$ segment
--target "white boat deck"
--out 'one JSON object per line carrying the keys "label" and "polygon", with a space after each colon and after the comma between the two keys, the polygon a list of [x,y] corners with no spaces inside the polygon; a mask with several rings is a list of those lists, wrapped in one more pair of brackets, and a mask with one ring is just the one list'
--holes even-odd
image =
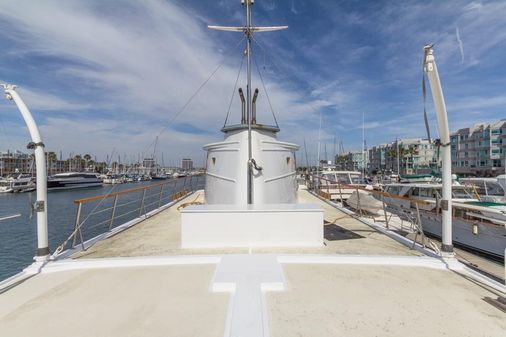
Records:
{"label": "white boat deck", "polygon": [[[421,268],[411,268],[407,270],[403,267],[366,266],[290,265],[284,267],[284,272],[290,287],[288,291],[269,294],[267,298],[269,305],[269,313],[272,336],[358,336],[504,336],[506,329],[506,314],[484,302],[483,298],[493,296],[488,291],[473,283],[465,280],[460,276],[445,270],[436,270]],[[311,285],[318,284],[318,288]]]}
{"label": "white boat deck", "polygon": [[[37,274],[0,294],[0,336],[116,336],[427,336],[503,336],[506,329],[506,313],[486,302],[486,298],[496,299],[501,293],[448,269],[441,260],[424,256],[350,217],[303,190],[298,195],[300,202],[315,202],[325,209],[326,231],[325,246],[320,248],[202,249],[180,249],[180,215],[176,205],[112,237],[97,243],[86,251],[75,254],[73,260],[51,262]],[[190,196],[178,204],[195,201],[202,198],[202,194]]]}
{"label": "white boat deck", "polygon": [[238,253],[292,253],[373,255],[399,255],[420,256],[419,252],[408,249],[403,245],[393,240],[320,200],[306,190],[300,190],[298,194],[298,202],[303,203],[315,203],[324,209],[325,231],[325,246],[318,248],[265,248],[189,249],[181,249],[181,233],[180,212],[176,209],[180,204],[203,201],[203,191],[188,197],[172,207],[109,239],[99,242],[84,252],[76,253],[74,258],[94,258],[128,256],[150,256]]}
{"label": "white boat deck", "polygon": [[223,336],[229,298],[227,293],[209,293],[209,284],[216,266],[187,266],[141,267],[68,271],[39,275],[0,295],[0,336],[103,336]]}

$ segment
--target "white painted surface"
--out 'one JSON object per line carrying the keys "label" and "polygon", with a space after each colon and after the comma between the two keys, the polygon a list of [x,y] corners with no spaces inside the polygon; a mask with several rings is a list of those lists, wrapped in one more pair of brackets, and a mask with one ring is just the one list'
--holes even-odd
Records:
{"label": "white painted surface", "polygon": [[350,265],[370,265],[391,266],[422,267],[436,269],[447,269],[447,264],[440,259],[424,256],[374,256],[352,255],[301,255],[296,254],[292,255],[282,255],[277,258],[280,263],[287,264],[327,264]]}
{"label": "white painted surface", "polygon": [[[277,141],[275,133],[271,131],[255,128],[251,130],[252,138],[252,156],[258,165],[262,167],[262,170],[254,170],[253,185],[254,194],[253,199],[253,204],[284,203],[294,203],[296,199],[296,193],[297,187],[296,176],[295,152],[299,145]],[[235,131],[228,131],[223,142],[209,144],[203,147],[207,151],[206,176],[206,203],[211,204],[232,204],[247,205],[248,139],[248,129],[240,129]]]}
{"label": "white painted surface", "polygon": [[217,268],[211,287],[213,292],[232,292],[225,328],[225,337],[231,336],[238,337],[268,337],[269,329],[265,298],[265,293],[269,291],[283,291],[285,287],[283,272],[280,264],[275,255],[232,255],[222,257],[221,261]]}
{"label": "white painted surface", "polygon": [[272,204],[270,205],[213,205],[191,206],[181,211],[181,248],[238,247],[287,247],[291,246],[298,247],[323,246],[323,210],[314,205],[308,204]]}
{"label": "white painted surface", "polygon": [[442,237],[443,251],[445,251],[445,246],[452,250],[449,254],[453,254],[452,241],[452,192],[451,161],[450,135],[447,112],[441,85],[435,60],[431,46],[426,53],[424,63],[424,69],[428,77],[430,85],[438,123],[438,129],[441,142],[442,172],[442,200],[447,201],[449,207],[441,209],[442,217]]}
{"label": "white painted surface", "polygon": [[[36,211],[37,219],[37,246],[38,250],[43,250],[48,248],[47,201],[47,181],[46,160],[43,145],[37,145],[34,150],[35,155],[37,188],[36,190],[37,202],[43,203],[43,207],[42,210]],[[16,87],[12,85],[4,85],[6,97],[13,100],[18,108],[26,124],[30,134],[32,142],[36,144],[42,144],[42,140],[36,123],[30,111],[24,102],[15,90]],[[48,254],[44,255],[38,251],[34,259],[43,261],[48,259],[49,255]]]}

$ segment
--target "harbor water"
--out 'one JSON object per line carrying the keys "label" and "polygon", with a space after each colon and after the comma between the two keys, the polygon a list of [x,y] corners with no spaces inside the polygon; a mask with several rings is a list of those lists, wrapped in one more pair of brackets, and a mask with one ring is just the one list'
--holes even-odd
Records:
{"label": "harbor water", "polygon": [[[26,193],[0,193],[0,218],[16,214],[20,214],[22,216],[0,221],[0,281],[19,272],[33,262],[33,257],[37,248],[36,225],[36,213],[31,208],[36,199],[35,191]],[[149,181],[75,189],[48,192],[48,218],[49,246],[51,253],[68,238],[74,230],[76,222],[77,206],[73,200],[102,195],[145,186],[153,185],[158,182]],[[161,204],[165,204],[171,201],[173,193],[182,189],[187,183],[184,178],[165,182],[163,190],[159,186],[146,190],[144,206],[141,212],[140,207],[143,191],[119,195],[118,200],[118,206],[112,228],[137,217],[142,213],[148,212],[158,207],[161,198]],[[114,198],[107,198],[84,204],[80,219],[86,223],[81,228],[85,240],[108,231],[110,224],[111,208],[113,204]],[[204,177],[193,177],[192,188],[203,186]],[[70,245],[73,240],[69,240]],[[69,248],[68,244],[65,249]]]}

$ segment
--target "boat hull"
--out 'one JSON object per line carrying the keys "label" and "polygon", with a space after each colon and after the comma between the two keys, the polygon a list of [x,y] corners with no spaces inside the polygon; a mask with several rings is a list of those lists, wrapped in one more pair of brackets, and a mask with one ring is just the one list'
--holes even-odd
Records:
{"label": "boat hull", "polygon": [[84,179],[75,181],[67,180],[59,180],[53,181],[49,180],[47,183],[48,190],[54,190],[75,189],[82,188],[95,187],[102,186],[102,180],[98,179],[91,181],[82,181],[85,180],[90,180],[88,179]]}
{"label": "boat hull", "polygon": [[[464,246],[470,249],[478,251],[495,257],[504,258],[504,253],[506,246],[506,230],[504,226],[498,225],[479,223],[474,223],[462,220],[463,219],[453,218],[452,223],[452,239],[454,243]],[[441,238],[442,234],[441,220],[441,216],[433,213],[425,212],[420,212],[420,216],[424,232],[429,235]],[[473,233],[473,226],[477,227]]]}

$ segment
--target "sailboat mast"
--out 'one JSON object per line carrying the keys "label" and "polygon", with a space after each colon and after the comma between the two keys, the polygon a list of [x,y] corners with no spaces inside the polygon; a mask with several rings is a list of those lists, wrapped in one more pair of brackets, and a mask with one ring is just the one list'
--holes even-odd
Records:
{"label": "sailboat mast", "polygon": [[[308,158],[307,150],[306,141],[304,137],[304,146],[306,161],[307,170],[309,173],[310,167],[309,163]],[[506,189],[505,190],[506,192]]]}
{"label": "sailboat mast", "polygon": [[[321,134],[322,120],[322,116],[320,111],[320,117],[318,135],[318,140],[317,159],[317,176],[319,176],[320,170],[320,156],[321,138]],[[318,179],[318,185],[320,185],[320,181]]]}
{"label": "sailboat mast", "polygon": [[363,111],[362,116],[362,156],[362,164],[363,178],[365,179],[365,139],[365,114]]}
{"label": "sailboat mast", "polygon": [[246,114],[247,112],[248,134],[248,164],[247,199],[248,204],[253,204],[253,170],[251,161],[252,157],[252,142],[251,131],[252,119],[251,113],[252,109],[251,94],[251,41],[252,37],[251,22],[251,7],[252,3],[251,0],[245,0],[246,10],[246,32],[245,30],[247,44],[246,48],[247,68],[247,107]]}
{"label": "sailboat mast", "polygon": [[246,7],[246,25],[238,27],[222,26],[215,26],[209,25],[207,28],[225,31],[240,32],[244,33],[246,37],[246,50],[245,50],[247,62],[247,73],[246,108],[248,132],[248,157],[247,168],[248,172],[247,177],[247,203],[251,205],[254,201],[253,195],[253,171],[254,161],[252,157],[252,139],[251,132],[253,120],[252,117],[252,99],[251,76],[251,49],[253,32],[262,32],[279,30],[288,28],[288,26],[278,26],[256,27],[252,27],[252,6],[255,0],[241,0],[241,4]]}

